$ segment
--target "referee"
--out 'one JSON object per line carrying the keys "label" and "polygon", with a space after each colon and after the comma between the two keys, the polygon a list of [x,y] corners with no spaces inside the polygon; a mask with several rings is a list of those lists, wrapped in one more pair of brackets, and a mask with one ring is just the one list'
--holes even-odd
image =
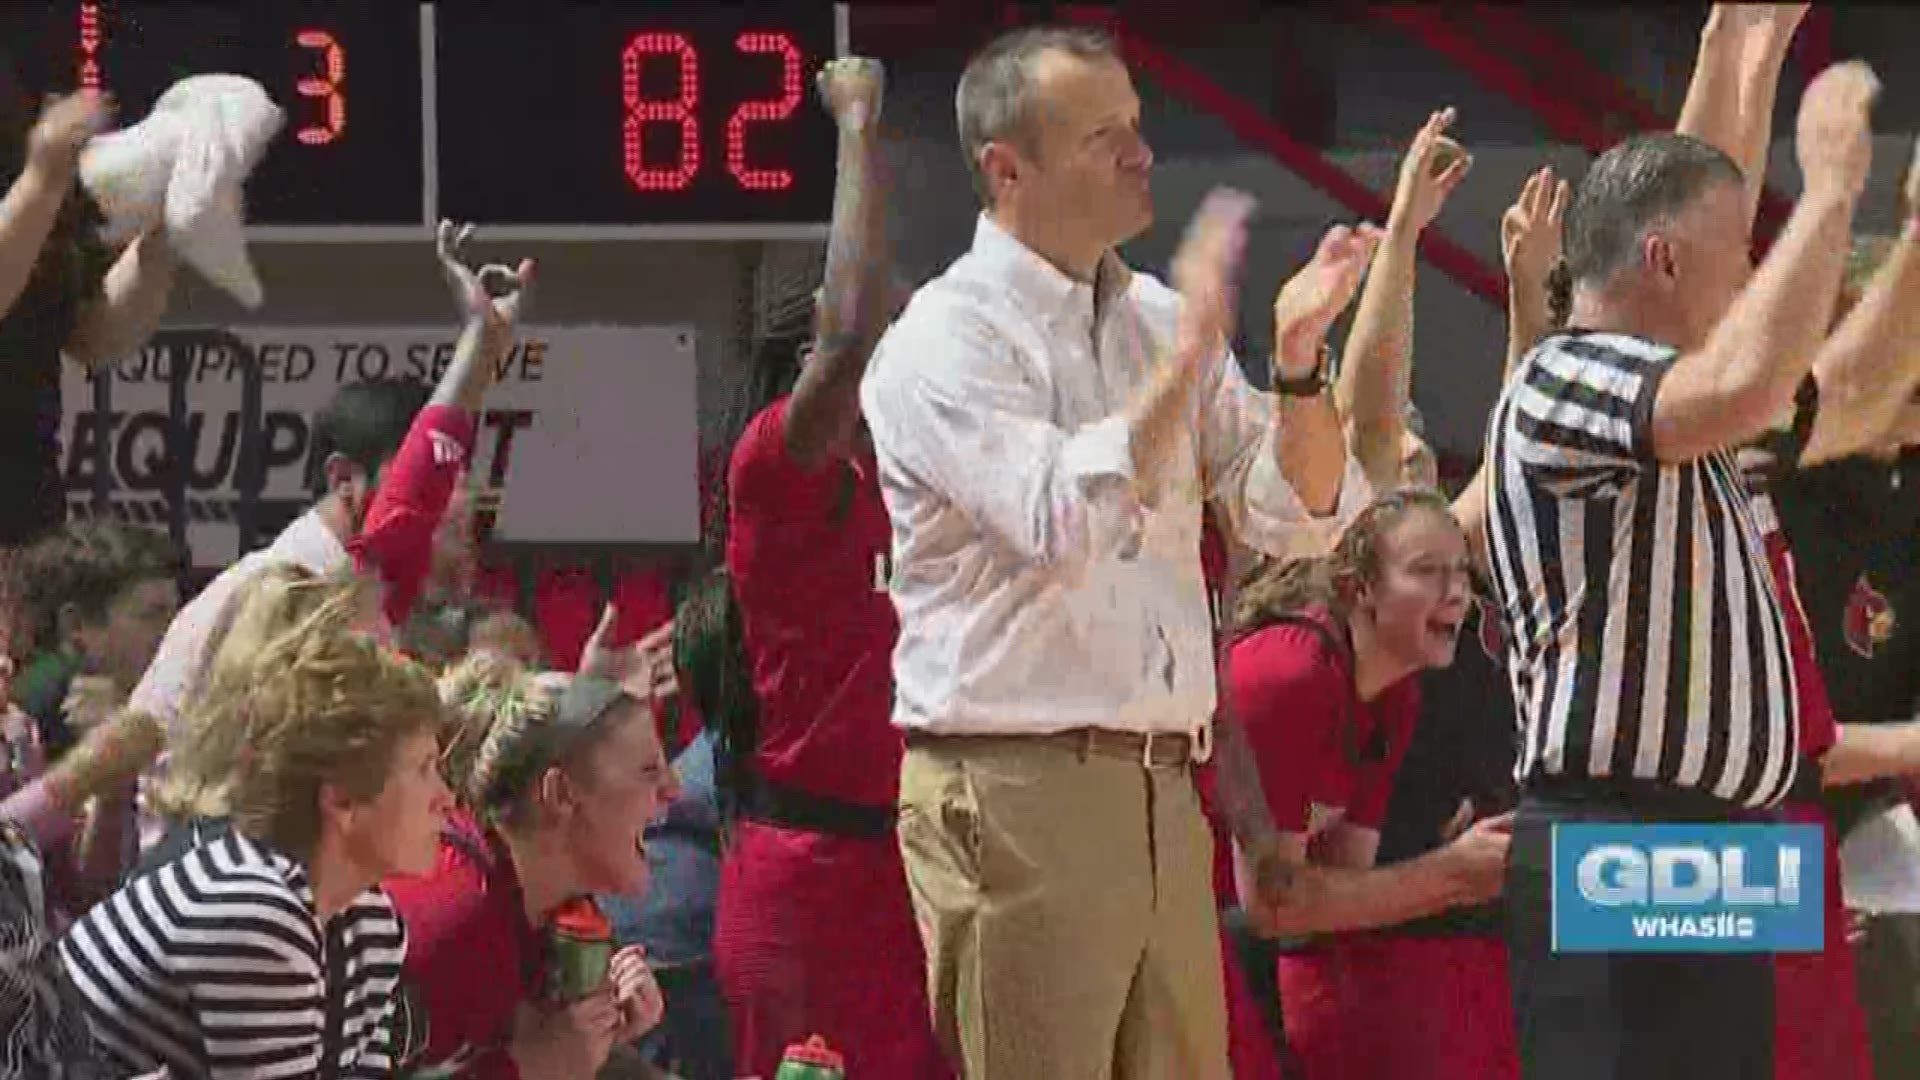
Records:
{"label": "referee", "polygon": [[1743,486],[1727,450],[1759,435],[1789,405],[1820,350],[1839,287],[1853,214],[1871,159],[1868,113],[1879,84],[1863,63],[1832,66],[1806,90],[1797,131],[1804,192],[1763,266],[1754,271],[1741,171],[1724,153],[1676,133],[1638,136],[1601,155],[1581,182],[1565,220],[1564,254],[1573,291],[1569,328],[1534,347],[1501,395],[1488,430],[1493,581],[1511,633],[1511,678],[1524,731],[1517,769],[1522,789],[1507,882],[1511,976],[1524,1077],[1766,1080],[1774,1075],[1772,957],[1763,955],[1555,954],[1551,934],[1551,828],[1554,823],[1762,820],[1795,780],[1797,749],[1795,686],[1782,610]]}

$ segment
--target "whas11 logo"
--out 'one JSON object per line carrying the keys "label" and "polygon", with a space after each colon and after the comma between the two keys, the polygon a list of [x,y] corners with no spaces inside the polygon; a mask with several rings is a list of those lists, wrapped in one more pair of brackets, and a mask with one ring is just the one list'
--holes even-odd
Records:
{"label": "whas11 logo", "polygon": [[1822,830],[1804,825],[1559,824],[1552,827],[1552,890],[1554,951],[1563,952],[1759,953],[1820,951],[1824,943],[1824,851]]}

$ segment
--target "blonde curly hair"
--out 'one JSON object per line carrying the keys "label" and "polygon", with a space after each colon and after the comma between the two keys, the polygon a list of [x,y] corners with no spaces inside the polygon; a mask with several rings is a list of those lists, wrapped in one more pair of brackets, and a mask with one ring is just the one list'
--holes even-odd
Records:
{"label": "blonde curly hair", "polygon": [[329,602],[293,630],[269,642],[254,658],[241,729],[244,739],[226,795],[235,829],[286,852],[302,856],[311,853],[321,831],[320,797],[323,786],[332,784],[358,803],[378,797],[392,773],[400,744],[418,732],[437,732],[442,711],[430,677],[422,667],[353,630],[352,604]]}
{"label": "blonde curly hair", "polygon": [[291,564],[273,565],[249,581],[223,612],[200,687],[185,713],[186,732],[156,802],[162,811],[176,816],[232,816],[237,829],[290,853],[305,854],[319,837],[319,794],[322,784],[338,785],[353,799],[373,799],[385,784],[397,745],[416,731],[436,729],[442,712],[430,678],[420,666],[385,650],[355,630],[364,621],[372,593],[366,581],[351,577],[322,577]]}

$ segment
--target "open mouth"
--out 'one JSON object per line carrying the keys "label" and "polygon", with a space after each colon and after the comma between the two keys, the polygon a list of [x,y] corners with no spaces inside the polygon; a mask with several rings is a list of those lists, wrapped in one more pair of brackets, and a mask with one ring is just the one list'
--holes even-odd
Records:
{"label": "open mouth", "polygon": [[1427,632],[1437,641],[1452,645],[1457,639],[1462,620],[1455,618],[1436,618],[1428,621]]}

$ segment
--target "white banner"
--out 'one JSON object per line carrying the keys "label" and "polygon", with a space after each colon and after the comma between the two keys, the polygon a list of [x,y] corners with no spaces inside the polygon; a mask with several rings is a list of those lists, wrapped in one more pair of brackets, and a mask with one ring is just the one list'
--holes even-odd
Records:
{"label": "white banner", "polygon": [[[673,543],[698,540],[696,338],[692,327],[529,326],[504,361],[478,425],[472,474],[484,498],[503,498],[494,538],[519,541]],[[266,477],[260,496],[269,522],[278,523],[312,498],[307,483],[314,419],[339,385],[371,379],[412,377],[434,384],[451,363],[457,329],[443,327],[235,327],[232,332],[254,350],[262,371],[261,445]],[[195,348],[187,355],[188,535],[196,566],[219,566],[238,556],[236,468],[239,462],[243,377],[241,360],[222,349]],[[110,512],[120,518],[161,527],[166,523],[169,350],[151,345],[113,366],[109,435]],[[69,363],[64,383],[63,462],[72,514],[92,514],[98,433],[92,380]]]}

